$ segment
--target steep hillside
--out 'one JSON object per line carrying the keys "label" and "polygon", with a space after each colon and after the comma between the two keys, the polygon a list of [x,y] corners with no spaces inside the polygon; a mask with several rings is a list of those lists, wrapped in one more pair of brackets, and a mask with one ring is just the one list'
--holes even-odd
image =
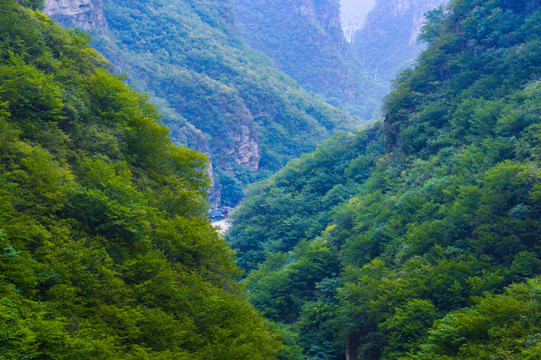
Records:
{"label": "steep hillside", "polygon": [[251,271],[246,278],[252,303],[278,323],[287,340],[300,349],[292,358],[359,359],[537,359],[541,357],[540,275],[541,271],[541,111],[541,4],[535,0],[455,0],[448,10],[432,11],[420,37],[429,44],[414,68],[401,74],[386,101],[384,122],[367,131],[339,136],[255,187],[238,211],[228,239],[237,250],[240,264]]}
{"label": "steep hillside", "polygon": [[[107,28],[97,25],[89,32],[97,38],[93,45],[126,74],[136,89],[146,91],[164,114],[164,122],[171,128],[173,141],[209,153],[216,182],[214,204],[235,205],[242,196],[242,188],[248,183],[267,176],[281,167],[289,160],[313,149],[337,129],[350,128],[356,120],[307,93],[291,80],[273,68],[271,61],[245,44],[237,34],[233,20],[232,5],[228,0],[213,1],[191,0],[120,1],[112,0],[69,0],[73,5],[63,8],[51,0],[46,10],[60,20],[73,26],[80,26],[80,17],[93,18],[102,13],[107,21]],[[72,8],[80,8],[79,13],[72,14]],[[65,9],[65,13],[52,11],[57,8]]]}
{"label": "steep hillside", "polygon": [[365,25],[369,14],[374,8],[376,4],[376,0],[340,0],[340,9],[342,28],[347,41],[351,42],[355,32],[362,29]]}
{"label": "steep hillside", "polygon": [[353,51],[361,64],[363,70],[371,77],[387,83],[397,76],[398,72],[412,63],[423,47],[422,43],[416,42],[427,12],[449,3],[449,0],[377,0],[374,7],[370,12],[360,29],[351,35]]}
{"label": "steep hillside", "polygon": [[230,251],[205,218],[208,179],[206,156],[195,151],[173,145],[155,107],[147,102],[147,98],[126,85],[121,77],[109,75],[104,57],[89,47],[89,37],[79,32],[64,30],[43,14],[22,6],[40,7],[40,1],[2,0],[0,7],[0,359],[185,359],[272,360],[281,347],[265,322],[248,303],[234,279],[239,275]]}
{"label": "steep hillside", "polygon": [[241,34],[253,47],[266,53],[275,61],[277,66],[308,89],[324,96],[331,102],[345,106],[366,120],[375,118],[379,110],[380,101],[384,94],[384,86],[375,82],[360,70],[359,64],[352,54],[342,31],[340,17],[340,3],[335,0],[317,1],[313,0],[275,1],[268,0],[262,1],[234,0],[236,19]]}

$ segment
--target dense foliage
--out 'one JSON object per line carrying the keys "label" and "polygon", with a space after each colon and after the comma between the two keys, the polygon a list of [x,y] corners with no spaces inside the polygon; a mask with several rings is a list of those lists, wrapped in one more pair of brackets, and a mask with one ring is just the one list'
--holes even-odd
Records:
{"label": "dense foliage", "polygon": [[[230,251],[205,218],[208,179],[206,157],[195,151],[173,145],[155,107],[147,102],[147,98],[128,87],[121,77],[109,75],[104,58],[89,47],[89,37],[75,31],[67,32],[43,15],[12,0],[2,0],[0,7],[0,359],[13,359],[273,359],[280,346],[265,322],[247,302],[233,278],[239,275]],[[24,5],[38,6],[37,2],[19,1]]]}
{"label": "dense foliage", "polygon": [[246,279],[252,302],[270,318],[283,324],[278,327],[295,350],[282,356],[294,359],[341,359],[345,354],[351,359],[537,359],[541,357],[540,279],[541,269],[541,56],[541,6],[537,0],[455,0],[448,9],[432,12],[421,36],[429,45],[413,69],[402,73],[386,101],[384,124],[354,135],[342,135],[297,162],[293,162],[274,177],[255,186],[235,216],[236,223],[229,237],[242,265],[251,270]]}
{"label": "dense foliage", "polygon": [[373,166],[371,158],[365,154],[383,153],[383,145],[381,141],[377,141],[379,129],[375,128],[368,131],[352,134],[338,134],[330,141],[322,145],[314,152],[294,161],[267,181],[253,185],[247,192],[247,198],[235,214],[235,223],[241,226],[234,226],[228,234],[234,248],[239,251],[239,265],[248,270],[253,270],[264,260],[267,254],[292,251],[301,239],[313,238],[321,233],[332,219],[332,208],[350,198],[358,191],[358,187],[369,175]]}
{"label": "dense foliage", "polygon": [[232,6],[230,0],[210,1],[174,0],[130,1],[102,0],[103,10],[109,27],[96,33],[95,47],[126,73],[135,88],[146,91],[165,115],[164,123],[170,127],[173,141],[209,153],[216,182],[217,197],[214,201],[230,206],[236,205],[242,196],[242,190],[246,184],[265,177],[276,171],[290,160],[315,149],[316,145],[329,138],[335,129],[350,129],[356,120],[301,89],[295,82],[276,70],[268,57],[250,48],[238,34],[233,21]]}

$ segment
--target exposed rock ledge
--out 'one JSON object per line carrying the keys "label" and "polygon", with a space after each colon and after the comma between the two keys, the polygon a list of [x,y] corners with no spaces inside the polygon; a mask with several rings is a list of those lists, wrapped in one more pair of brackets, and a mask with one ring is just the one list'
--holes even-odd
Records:
{"label": "exposed rock ledge", "polygon": [[45,13],[50,16],[53,17],[63,24],[78,28],[84,31],[90,31],[104,34],[107,29],[107,23],[103,11],[101,0],[45,0]]}

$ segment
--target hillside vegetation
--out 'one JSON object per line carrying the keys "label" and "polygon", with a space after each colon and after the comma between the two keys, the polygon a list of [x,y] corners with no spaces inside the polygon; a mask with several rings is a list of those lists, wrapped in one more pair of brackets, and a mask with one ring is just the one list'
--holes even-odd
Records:
{"label": "hillside vegetation", "polygon": [[361,68],[362,59],[357,58],[345,39],[340,18],[340,2],[336,0],[267,0],[261,1],[233,0],[237,26],[241,34],[251,46],[262,51],[273,59],[278,67],[306,88],[324,97],[331,103],[346,108],[366,121],[376,118],[379,113],[382,99],[387,88],[385,83],[374,81],[372,75],[367,75]]}
{"label": "hillside vegetation", "polygon": [[[368,14],[365,24],[351,35],[352,39],[351,47],[352,52],[361,64],[361,69],[371,77],[376,79],[385,84],[390,84],[402,69],[411,67],[415,59],[426,46],[423,42],[418,41],[418,35],[425,18],[426,13],[439,7],[445,7],[451,0],[374,0],[373,8]],[[359,0],[365,3],[366,0]]]}
{"label": "hillside vegetation", "polygon": [[178,0],[128,1],[102,0],[103,12],[109,26],[91,33],[95,38],[93,46],[125,73],[134,87],[149,94],[151,99],[164,114],[164,123],[170,128],[173,142],[208,153],[212,164],[215,183],[213,205],[234,206],[241,200],[244,185],[269,176],[283,166],[290,160],[315,149],[318,144],[327,139],[338,129],[351,129],[358,120],[324,102],[313,94],[308,93],[284,74],[276,70],[271,60],[265,55],[250,48],[238,34],[234,18],[231,0],[206,1]]}
{"label": "hillside vegetation", "polygon": [[313,153],[289,164],[273,177],[252,187],[246,200],[235,214],[235,223],[228,237],[243,267],[249,271],[246,281],[252,303],[278,325],[291,349],[283,358],[300,359],[427,359],[537,359],[541,357],[541,171],[541,6],[537,0],[454,0],[448,9],[430,12],[421,37],[428,45],[413,69],[401,73],[385,103],[385,120],[365,131],[337,136]]}
{"label": "hillside vegetation", "polygon": [[31,9],[40,8],[40,1],[2,0],[0,7],[0,359],[196,359],[236,360],[273,359],[280,345],[266,323],[247,302],[240,287],[233,278],[240,275],[230,251],[205,218],[209,182],[206,157],[195,151],[173,145],[155,107],[126,84],[122,77],[109,75],[104,58],[89,47],[89,37],[79,32],[64,30],[40,12]]}

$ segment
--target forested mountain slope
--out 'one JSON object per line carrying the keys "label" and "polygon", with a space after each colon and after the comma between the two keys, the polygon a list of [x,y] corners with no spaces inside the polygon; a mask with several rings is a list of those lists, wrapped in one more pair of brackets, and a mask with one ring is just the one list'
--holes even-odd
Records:
{"label": "forested mountain slope", "polygon": [[449,2],[448,0],[322,0],[262,1],[234,0],[236,21],[241,34],[253,47],[264,52],[274,60],[277,66],[305,87],[323,96],[332,103],[339,104],[364,119],[375,119],[380,115],[382,100],[389,89],[391,80],[403,69],[410,65],[424,46],[416,41],[425,13]]}
{"label": "forested mountain slope", "polygon": [[147,102],[147,98],[126,85],[121,77],[109,75],[104,57],[89,47],[89,37],[79,32],[64,30],[46,16],[20,4],[39,9],[40,1],[2,0],[0,7],[0,359],[13,359],[206,359],[275,359],[280,346],[267,324],[248,303],[234,278],[239,275],[230,250],[205,217],[209,180],[206,172],[207,158],[195,151],[173,145],[155,107]]}
{"label": "forested mountain slope", "polygon": [[335,0],[268,0],[262,1],[234,0],[236,21],[241,34],[253,47],[266,53],[275,61],[277,66],[305,87],[323,96],[331,102],[345,106],[365,120],[377,118],[382,98],[386,89],[385,85],[375,81],[364,73],[345,39],[340,18],[340,2]]}
{"label": "forested mountain slope", "polygon": [[350,359],[537,359],[541,357],[541,281],[541,158],[541,4],[535,0],[454,0],[447,10],[431,12],[421,38],[429,44],[413,69],[401,73],[386,101],[384,121],[363,132],[341,135],[320,147],[316,152],[290,164],[267,181],[255,185],[235,216],[235,224],[227,238],[238,251],[240,264],[251,271],[246,278],[251,300],[266,316],[282,324],[281,329],[296,350],[289,358]]}
{"label": "forested mountain slope", "polygon": [[[276,70],[268,57],[250,48],[237,33],[233,18],[232,3],[228,0],[211,1],[201,0],[156,0],[152,1],[82,0],[69,0],[67,8],[59,0],[47,0],[47,11],[71,26],[92,27],[90,33],[95,37],[94,46],[125,73],[135,88],[150,93],[151,99],[165,115],[164,122],[170,128],[173,141],[209,153],[216,182],[213,204],[235,205],[242,196],[242,188],[248,183],[267,176],[277,170],[291,159],[313,150],[317,144],[330,137],[334,130],[351,128],[357,120],[325,103],[320,99],[302,90],[295,82]],[[106,27],[92,19],[106,19]]]}
{"label": "forested mountain slope", "polygon": [[427,12],[448,4],[450,0],[377,0],[362,26],[351,34],[351,41],[352,52],[361,64],[361,69],[369,76],[382,82],[387,83],[396,77],[399,72],[411,64],[423,48],[423,43],[417,41],[421,27],[425,20],[424,16]]}

